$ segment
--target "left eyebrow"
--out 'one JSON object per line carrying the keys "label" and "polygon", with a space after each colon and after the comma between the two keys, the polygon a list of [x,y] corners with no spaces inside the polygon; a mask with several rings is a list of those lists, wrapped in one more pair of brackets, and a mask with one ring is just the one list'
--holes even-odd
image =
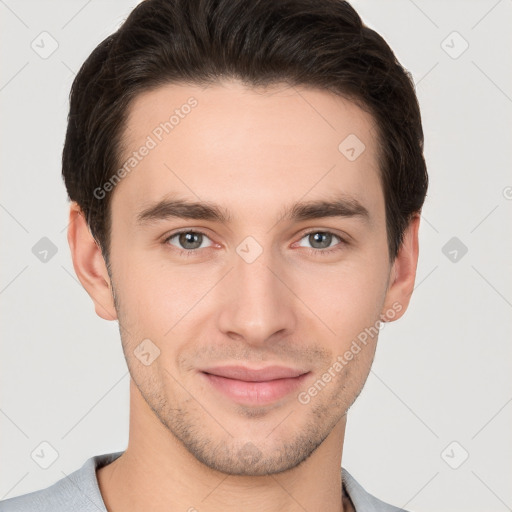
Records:
{"label": "left eyebrow", "polygon": [[356,217],[368,222],[371,218],[368,209],[361,204],[357,199],[344,195],[340,195],[333,200],[318,200],[296,203],[282,212],[281,220],[291,220],[296,221],[313,220],[326,217]]}

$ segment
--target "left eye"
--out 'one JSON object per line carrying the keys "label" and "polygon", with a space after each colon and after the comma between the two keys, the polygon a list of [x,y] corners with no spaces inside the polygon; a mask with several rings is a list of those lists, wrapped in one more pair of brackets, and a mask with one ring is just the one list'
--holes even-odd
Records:
{"label": "left eye", "polygon": [[[342,242],[341,238],[333,233],[329,232],[319,231],[314,231],[316,232],[311,232],[305,235],[301,240],[307,240],[311,244],[310,247],[314,249],[325,249],[331,247],[331,244],[334,239],[338,239],[338,242]],[[304,246],[301,243],[300,246]]]}
{"label": "left eye", "polygon": [[[177,245],[179,249],[192,250],[208,247],[208,245],[203,245],[204,240],[209,240],[207,236],[201,232],[189,231],[183,231],[172,235],[165,240],[166,243],[170,243],[173,245]],[[177,239],[178,245],[172,242],[173,239]]]}

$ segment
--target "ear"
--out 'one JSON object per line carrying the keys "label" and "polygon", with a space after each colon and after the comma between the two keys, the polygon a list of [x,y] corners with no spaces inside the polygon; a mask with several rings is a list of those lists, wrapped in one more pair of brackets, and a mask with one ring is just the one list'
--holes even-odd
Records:
{"label": "ear", "polygon": [[396,320],[404,314],[408,306],[414,287],[419,250],[418,233],[420,221],[420,214],[416,212],[411,219],[404,233],[403,241],[401,245],[397,256],[394,261],[391,269],[389,282],[383,308],[381,312],[381,320],[385,322]]}
{"label": "ear", "polygon": [[99,246],[92,235],[87,224],[84,214],[76,202],[72,202],[70,208],[69,222],[67,236],[74,268],[79,280],[93,301],[97,315],[106,320],[117,320],[117,314],[114,305],[111,283],[103,257]]}

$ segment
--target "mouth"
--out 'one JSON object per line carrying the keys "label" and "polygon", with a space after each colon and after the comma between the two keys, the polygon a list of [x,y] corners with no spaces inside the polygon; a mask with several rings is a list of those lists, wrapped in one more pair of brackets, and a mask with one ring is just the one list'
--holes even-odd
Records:
{"label": "mouth", "polygon": [[205,369],[199,372],[209,385],[215,390],[231,400],[244,405],[262,405],[269,404],[283,398],[299,388],[311,372],[297,369],[275,366],[259,369],[251,369],[240,366],[225,366],[215,368]]}

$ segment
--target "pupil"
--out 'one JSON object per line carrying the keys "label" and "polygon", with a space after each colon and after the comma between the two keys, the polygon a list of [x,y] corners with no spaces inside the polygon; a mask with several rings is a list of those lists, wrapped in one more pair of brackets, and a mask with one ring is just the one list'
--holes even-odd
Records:
{"label": "pupil", "polygon": [[[181,233],[180,236],[180,243],[184,248],[191,249],[195,249],[201,246],[201,242],[200,237],[202,236],[198,233],[186,232],[188,233]],[[189,244],[193,244],[191,248]],[[199,238],[199,243],[198,241]]]}
{"label": "pupil", "polygon": [[[324,248],[329,247],[331,239],[331,235],[328,233],[321,233],[319,232],[309,236],[313,239],[313,242],[310,241],[311,245],[316,248]],[[321,247],[318,247],[314,245],[317,244],[319,243]],[[322,236],[324,239],[323,243],[322,241]]]}

